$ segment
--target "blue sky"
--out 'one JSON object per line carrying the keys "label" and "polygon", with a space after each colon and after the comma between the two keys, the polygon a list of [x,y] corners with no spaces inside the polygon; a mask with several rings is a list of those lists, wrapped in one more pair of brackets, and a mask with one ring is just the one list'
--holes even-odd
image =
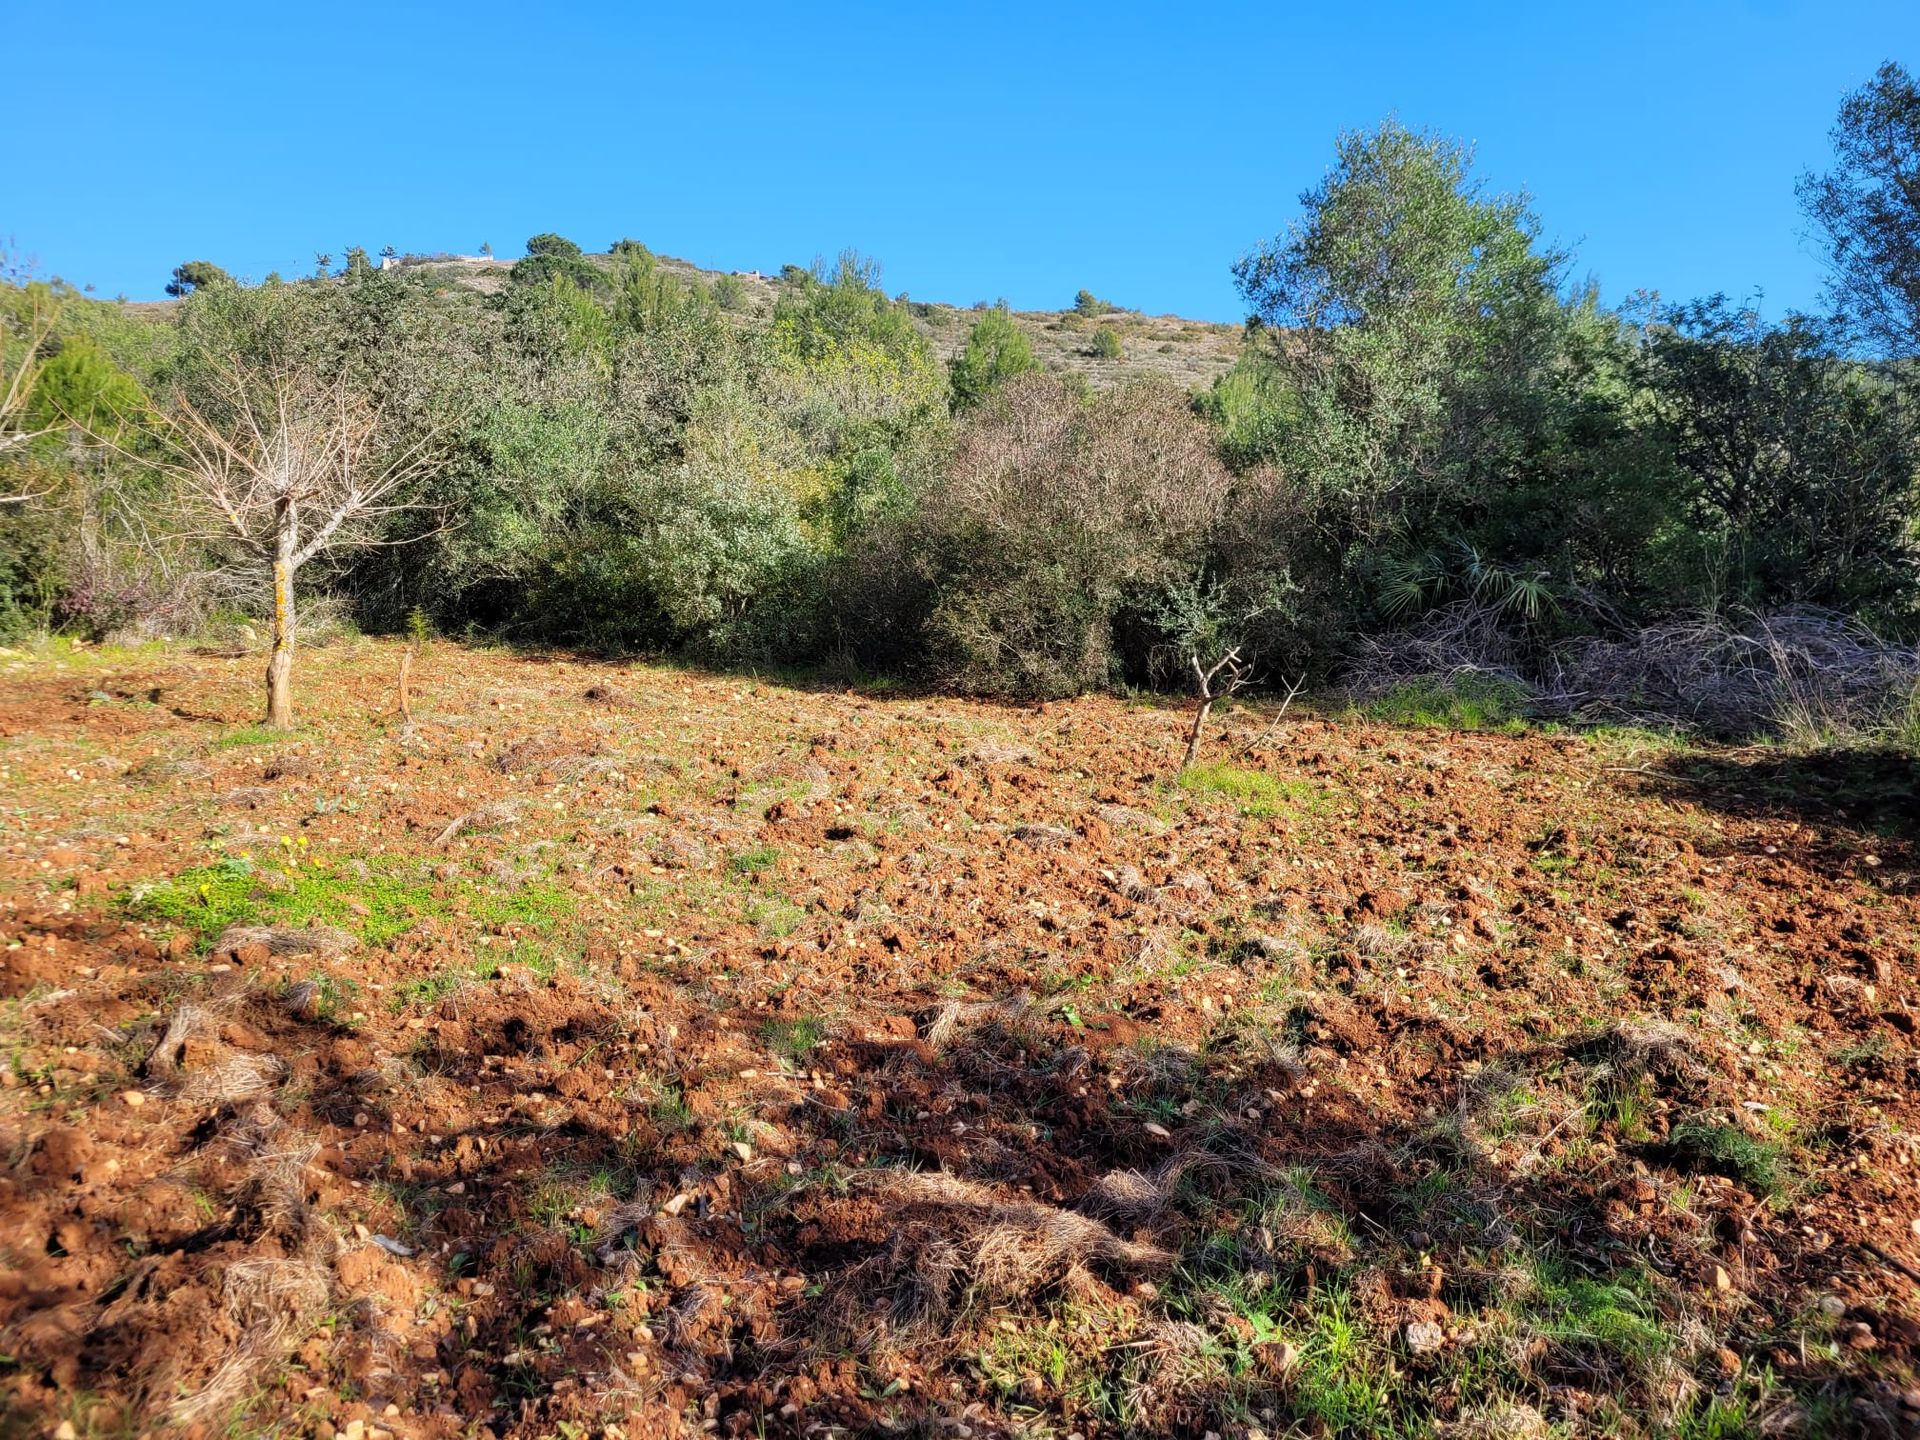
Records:
{"label": "blue sky", "polygon": [[1065,306],[1079,287],[1151,311],[1238,320],[1230,262],[1297,214],[1297,196],[1326,170],[1335,133],[1392,115],[1475,143],[1481,172],[1495,187],[1530,190],[1549,237],[1572,247],[1612,301],[1643,285],[1672,298],[1763,289],[1769,314],[1816,302],[1821,276],[1792,195],[1796,173],[1823,162],[1838,99],[1888,57],[1920,66],[1920,4],[1729,0],[1612,4],[1039,5],[770,7],[727,5],[178,6],[104,2],[17,10],[8,25],[10,112],[27,132],[0,196],[0,232],[48,272],[137,299],[158,297],[173,264],[206,257],[242,275],[310,272],[316,250],[520,251],[528,234],[554,229],[597,251],[624,234],[709,267],[770,269],[854,246],[882,261],[888,288],[961,304],[1004,296],[1023,309]]}

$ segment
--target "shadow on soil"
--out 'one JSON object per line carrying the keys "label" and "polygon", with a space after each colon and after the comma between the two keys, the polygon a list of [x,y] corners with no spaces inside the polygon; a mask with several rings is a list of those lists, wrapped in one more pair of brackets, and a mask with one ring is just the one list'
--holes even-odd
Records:
{"label": "shadow on soil", "polygon": [[1784,819],[1817,827],[1835,826],[1879,837],[1892,846],[1911,849],[1920,838],[1920,755],[1893,748],[1829,749],[1809,754],[1743,751],[1718,754],[1681,752],[1667,759],[1661,768],[1678,793],[1706,808],[1747,819]]}
{"label": "shadow on soil", "polygon": [[[179,1167],[251,1144],[263,1164],[304,1134],[324,1146],[277,1212],[243,1176],[226,1213],[107,1283],[102,1308],[120,1304],[141,1267],[268,1240],[296,1201],[369,1227],[345,1241],[366,1300],[327,1323],[323,1382],[438,1425],[420,1434],[581,1435],[629,1413],[726,1434],[1280,1434],[1351,1435],[1639,1433],[1737,1434],[1776,1316],[1738,1323],[1712,1293],[1720,1232],[1772,1241],[1791,1228],[1740,1192],[1695,1215],[1701,1234],[1676,1234],[1648,1174],[1583,1146],[1550,1158],[1555,1127],[1516,1163],[1492,1160],[1484,1138],[1525,1109],[1529,1085],[1549,1067],[1584,1066],[1607,1083],[1696,1103],[1697,1072],[1661,1046],[1611,1029],[1504,1055],[1432,1018],[1409,1014],[1385,1032],[1328,1004],[1295,1005],[1276,1030],[1223,1025],[1204,1051],[1153,1043],[1154,1015],[1082,1017],[1041,1005],[941,1007],[899,1034],[822,1037],[804,1019],[611,1003],[566,979],[445,999],[404,1062],[375,1063],[349,1027],[294,1016],[257,993],[236,1013],[295,1068],[277,1095],[233,1101],[185,1139]],[[67,1368],[71,1384],[113,1390],[176,1340],[160,1299],[84,1330],[14,1345],[13,1366]],[[1862,1391],[1801,1352],[1791,1390],[1850,1434],[1899,1433],[1853,1405]],[[1394,1045],[1413,1118],[1370,1106],[1343,1077],[1377,1042]],[[743,1032],[788,1052],[777,1072],[727,1059]],[[1753,1292],[1810,1278],[1784,1240]],[[1722,1371],[1697,1339],[1707,1322],[1744,1352]],[[1660,1135],[1618,1146],[1657,1159]]]}

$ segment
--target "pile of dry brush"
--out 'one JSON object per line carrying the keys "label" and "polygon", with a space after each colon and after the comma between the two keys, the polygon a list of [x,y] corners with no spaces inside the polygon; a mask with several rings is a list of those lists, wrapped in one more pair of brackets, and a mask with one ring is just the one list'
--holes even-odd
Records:
{"label": "pile of dry brush", "polygon": [[1910,719],[1920,690],[1920,647],[1886,642],[1857,620],[1812,607],[1691,616],[1616,634],[1574,638],[1534,654],[1492,606],[1466,600],[1433,612],[1408,628],[1364,641],[1347,674],[1347,690],[1364,701],[1413,685],[1497,685],[1542,718],[1673,727],[1722,736],[1867,733]]}

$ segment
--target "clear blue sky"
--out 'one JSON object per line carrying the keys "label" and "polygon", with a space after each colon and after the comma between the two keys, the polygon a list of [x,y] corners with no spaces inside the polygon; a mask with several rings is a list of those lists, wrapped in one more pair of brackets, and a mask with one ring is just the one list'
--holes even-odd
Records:
{"label": "clear blue sky", "polygon": [[1080,286],[1149,311],[1238,320],[1230,261],[1295,215],[1298,195],[1325,171],[1336,131],[1398,117],[1472,141],[1492,184],[1531,191],[1549,236],[1572,247],[1612,300],[1645,285],[1673,298],[1764,289],[1769,314],[1815,302],[1821,279],[1791,193],[1797,172],[1824,162],[1837,101],[1887,57],[1920,66],[1920,5],[1913,0],[1668,0],[1665,4],[1355,3],[827,6],[544,4],[186,7],[119,0],[72,7],[41,2],[7,22],[9,116],[26,130],[0,194],[0,231],[50,273],[138,299],[158,296],[173,264],[206,257],[239,274],[307,273],[317,250],[520,251],[528,234],[553,229],[597,251],[624,234],[709,267],[769,270],[853,245],[883,261],[888,288],[959,303],[1005,296],[1023,309],[1064,306]]}

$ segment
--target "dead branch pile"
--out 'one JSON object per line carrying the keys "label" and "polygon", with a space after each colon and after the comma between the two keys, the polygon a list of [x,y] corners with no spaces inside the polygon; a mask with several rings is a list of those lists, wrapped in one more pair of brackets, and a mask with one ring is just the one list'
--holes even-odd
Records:
{"label": "dead branch pile", "polygon": [[1375,699],[1412,684],[1454,688],[1477,681],[1502,683],[1540,716],[1589,723],[1619,723],[1678,728],[1726,736],[1760,733],[1862,732],[1884,725],[1906,711],[1920,685],[1920,647],[1886,642],[1855,619],[1813,607],[1685,617],[1631,631],[1567,640],[1530,663],[1524,646],[1493,607],[1469,599],[1434,611],[1402,630],[1363,640],[1345,676],[1344,688],[1357,699]]}
{"label": "dead branch pile", "polygon": [[1920,679],[1920,648],[1886,643],[1857,621],[1825,610],[1798,608],[1731,618],[1708,615],[1651,627],[1617,638],[1583,638],[1557,648],[1538,700],[1544,710],[1578,720],[1670,724],[1721,734],[1806,727],[1850,731],[1877,728],[1906,705]]}
{"label": "dead branch pile", "polygon": [[1495,679],[1532,691],[1521,672],[1522,658],[1514,638],[1502,624],[1500,611],[1479,601],[1465,600],[1434,610],[1405,628],[1361,640],[1344,678],[1344,689],[1358,700],[1376,699],[1409,685],[1433,683],[1453,686],[1470,679]]}

